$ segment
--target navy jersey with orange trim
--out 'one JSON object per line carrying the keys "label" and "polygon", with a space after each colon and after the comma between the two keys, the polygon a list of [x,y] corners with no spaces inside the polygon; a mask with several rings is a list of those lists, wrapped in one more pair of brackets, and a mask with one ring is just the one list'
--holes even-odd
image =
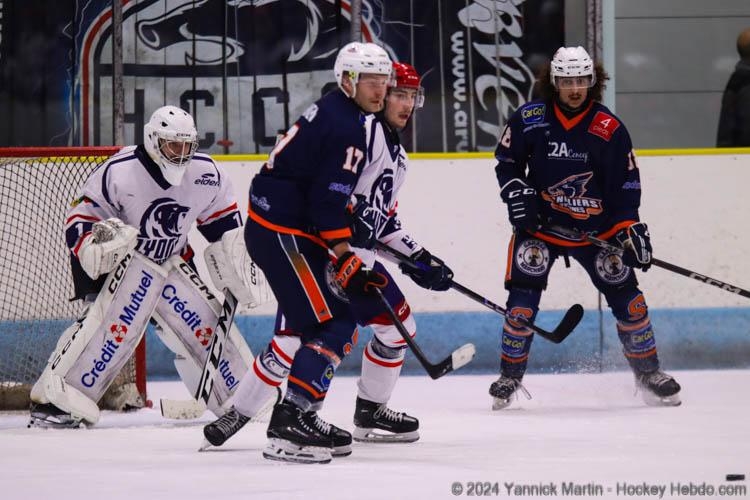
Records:
{"label": "navy jersey with orange trim", "polygon": [[350,196],[358,180],[360,168],[364,165],[366,146],[364,123],[365,115],[351,98],[346,97],[339,89],[329,93],[308,108],[297,121],[278,142],[267,162],[251,183],[250,194],[249,216],[258,222],[281,233],[306,233],[321,237],[331,246],[340,241],[348,240],[351,236],[346,208]]}
{"label": "navy jersey with orange trim", "polygon": [[536,100],[525,104],[512,115],[501,136],[495,154],[497,160],[496,173],[501,188],[517,177],[538,191],[541,219],[550,223],[589,232],[609,233],[612,229],[639,220],[638,210],[640,203],[641,189],[639,173],[632,148],[631,139],[625,126],[610,110],[600,103],[592,102],[572,118],[567,118],[553,101]]}

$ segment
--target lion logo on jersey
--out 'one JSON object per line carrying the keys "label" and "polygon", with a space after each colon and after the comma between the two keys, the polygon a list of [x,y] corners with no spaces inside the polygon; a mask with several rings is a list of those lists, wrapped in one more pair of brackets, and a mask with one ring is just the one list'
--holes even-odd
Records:
{"label": "lion logo on jersey", "polygon": [[553,209],[567,214],[576,219],[583,220],[587,219],[592,215],[599,215],[603,210],[601,200],[584,196],[587,190],[586,186],[593,176],[593,172],[584,172],[584,173],[572,175],[552,186],[551,186],[541,193],[542,198],[549,203]]}
{"label": "lion logo on jersey", "polygon": [[170,198],[160,198],[153,201],[142,217],[140,227],[140,237],[145,238],[179,238],[187,229],[184,224],[189,208],[178,204],[176,201]]}

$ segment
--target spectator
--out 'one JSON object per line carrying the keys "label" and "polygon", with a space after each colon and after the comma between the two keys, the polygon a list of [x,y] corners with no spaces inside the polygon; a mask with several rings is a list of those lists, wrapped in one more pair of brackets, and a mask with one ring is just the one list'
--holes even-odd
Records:
{"label": "spectator", "polygon": [[750,28],[741,31],[737,39],[737,50],[740,56],[740,60],[737,65],[727,84],[723,94],[717,137],[717,147],[750,147]]}

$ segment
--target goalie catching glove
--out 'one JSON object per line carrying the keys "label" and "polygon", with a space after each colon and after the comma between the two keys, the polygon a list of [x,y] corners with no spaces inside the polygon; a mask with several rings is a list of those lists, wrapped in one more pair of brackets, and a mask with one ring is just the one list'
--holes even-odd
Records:
{"label": "goalie catching glove", "polygon": [[93,279],[97,279],[100,275],[109,273],[124,255],[132,251],[137,246],[138,229],[123,223],[119,218],[111,218],[106,220],[97,222],[93,225],[92,232],[84,238],[77,252],[77,256],[84,271]]}
{"label": "goalie catching glove", "polygon": [[652,248],[650,240],[650,235],[646,224],[642,222],[638,222],[631,225],[625,229],[620,230],[616,235],[616,239],[624,250],[622,258],[625,265],[635,268],[641,268],[644,272],[648,270],[651,264]]}
{"label": "goalie catching glove", "polygon": [[365,295],[370,294],[374,288],[384,288],[388,282],[386,277],[382,274],[366,267],[362,260],[355,253],[348,251],[339,256],[333,269],[336,283],[348,294]]}
{"label": "goalie catching glove", "polygon": [[413,265],[403,263],[399,265],[402,272],[407,275],[418,285],[429,290],[442,291],[449,289],[452,284],[453,272],[442,260],[430,254],[426,249],[422,248],[415,253],[410,257]]}
{"label": "goalie catching glove", "polygon": [[221,240],[211,243],[204,252],[205,262],[213,283],[220,290],[227,288],[234,294],[240,305],[251,308],[256,307],[270,300],[271,294],[265,277],[261,270],[251,259],[245,246],[243,228],[239,227],[226,232],[222,236]]}

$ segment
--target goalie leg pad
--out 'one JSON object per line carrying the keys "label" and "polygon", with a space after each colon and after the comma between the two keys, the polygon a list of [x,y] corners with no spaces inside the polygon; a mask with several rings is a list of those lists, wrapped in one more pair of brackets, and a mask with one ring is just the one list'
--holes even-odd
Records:
{"label": "goalie leg pad", "polygon": [[[161,328],[160,336],[167,347],[177,355],[175,365],[186,387],[193,395],[197,389],[222,307],[222,305],[193,269],[180,257],[174,257],[168,261],[169,272],[153,316]],[[230,329],[219,363],[219,374],[222,378],[216,381],[208,407],[219,417],[231,406],[228,401],[248,369],[253,356],[252,352],[234,323]]]}
{"label": "goalie leg pad", "polygon": [[50,403],[93,424],[98,420],[98,408],[94,411],[98,401],[133,353],[142,336],[149,318],[154,308],[166,274],[159,266],[136,253],[128,253],[110,274],[97,298],[80,319],[63,334],[44,371],[32,391],[32,401],[39,403]]}

